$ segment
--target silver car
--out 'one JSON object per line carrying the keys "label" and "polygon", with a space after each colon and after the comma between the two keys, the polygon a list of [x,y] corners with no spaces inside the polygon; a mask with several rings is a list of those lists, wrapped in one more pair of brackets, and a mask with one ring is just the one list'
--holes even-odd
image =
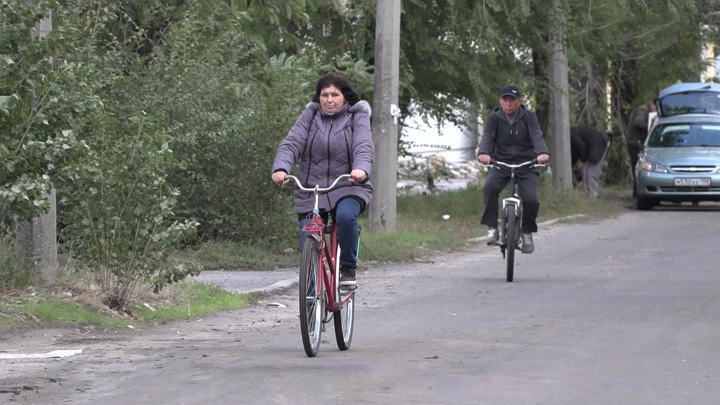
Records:
{"label": "silver car", "polygon": [[704,201],[720,201],[720,115],[704,112],[661,116],[653,125],[644,146],[635,170],[637,191],[635,205],[638,210],[650,210],[662,201],[678,202],[687,201],[697,202]]}

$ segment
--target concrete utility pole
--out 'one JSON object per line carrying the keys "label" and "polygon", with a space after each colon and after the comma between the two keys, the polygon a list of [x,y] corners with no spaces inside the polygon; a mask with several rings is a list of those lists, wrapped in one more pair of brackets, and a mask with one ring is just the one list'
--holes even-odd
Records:
{"label": "concrete utility pole", "polygon": [[18,249],[24,256],[28,265],[33,269],[35,274],[43,284],[52,285],[57,281],[58,264],[57,253],[56,226],[57,228],[56,211],[56,193],[53,189],[48,197],[51,203],[51,207],[48,212],[29,222],[21,224],[18,229],[17,236],[17,243]]}
{"label": "concrete utility pole", "polygon": [[376,25],[374,79],[374,92],[372,125],[373,139],[375,147],[375,160],[371,178],[374,188],[374,194],[369,207],[370,231],[377,233],[391,233],[396,231],[397,215],[397,168],[398,118],[400,113],[398,106],[399,66],[399,51],[401,0],[380,0],[376,6]]}
{"label": "concrete utility pole", "polygon": [[552,58],[550,69],[551,89],[550,124],[552,139],[551,163],[554,187],[561,190],[572,190],[571,154],[570,147],[568,64],[565,46],[565,20],[561,6],[556,0],[555,7],[556,30],[551,40]]}
{"label": "concrete utility pole", "polygon": [[[57,226],[56,213],[56,193],[54,188],[47,197],[51,203],[51,207],[49,211],[30,222],[19,224],[17,235],[17,249],[24,254],[28,263],[39,277],[44,284],[54,284],[57,279],[58,264],[57,257],[57,247],[56,230]],[[52,29],[52,13],[48,16],[39,21],[31,31],[33,39],[40,39],[49,34]]]}

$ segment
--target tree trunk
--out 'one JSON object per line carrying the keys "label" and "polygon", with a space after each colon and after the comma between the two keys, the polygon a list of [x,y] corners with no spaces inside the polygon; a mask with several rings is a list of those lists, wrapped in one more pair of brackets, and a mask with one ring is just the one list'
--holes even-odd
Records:
{"label": "tree trunk", "polygon": [[541,52],[533,50],[532,54],[535,82],[542,85],[536,87],[535,96],[536,105],[534,109],[538,118],[540,127],[543,132],[544,139],[548,142],[552,138],[550,135],[549,116],[550,112],[550,96],[547,85],[549,83],[548,72],[549,67],[548,58]]}

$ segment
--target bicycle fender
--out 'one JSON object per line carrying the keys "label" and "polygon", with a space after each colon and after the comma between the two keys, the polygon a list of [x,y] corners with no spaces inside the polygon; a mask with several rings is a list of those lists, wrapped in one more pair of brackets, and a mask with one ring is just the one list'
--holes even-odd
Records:
{"label": "bicycle fender", "polygon": [[518,206],[519,208],[521,202],[518,198],[510,197],[503,199],[502,203],[502,208],[504,209],[509,205],[513,205],[515,210],[515,214],[518,215]]}

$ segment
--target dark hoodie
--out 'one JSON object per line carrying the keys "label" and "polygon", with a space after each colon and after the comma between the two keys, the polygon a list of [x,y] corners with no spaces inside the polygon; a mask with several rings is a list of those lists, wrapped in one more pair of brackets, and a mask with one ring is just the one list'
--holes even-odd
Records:
{"label": "dark hoodie", "polygon": [[534,159],[539,155],[548,153],[536,115],[521,104],[512,124],[508,120],[500,107],[496,107],[486,123],[482,139],[478,149],[478,155],[485,154],[490,155],[493,160],[511,164],[518,164]]}
{"label": "dark hoodie", "polygon": [[588,162],[592,164],[598,164],[603,157],[610,141],[609,135],[599,130],[586,126],[579,126],[570,128],[571,138],[571,164],[575,164],[578,160],[584,163]]}

